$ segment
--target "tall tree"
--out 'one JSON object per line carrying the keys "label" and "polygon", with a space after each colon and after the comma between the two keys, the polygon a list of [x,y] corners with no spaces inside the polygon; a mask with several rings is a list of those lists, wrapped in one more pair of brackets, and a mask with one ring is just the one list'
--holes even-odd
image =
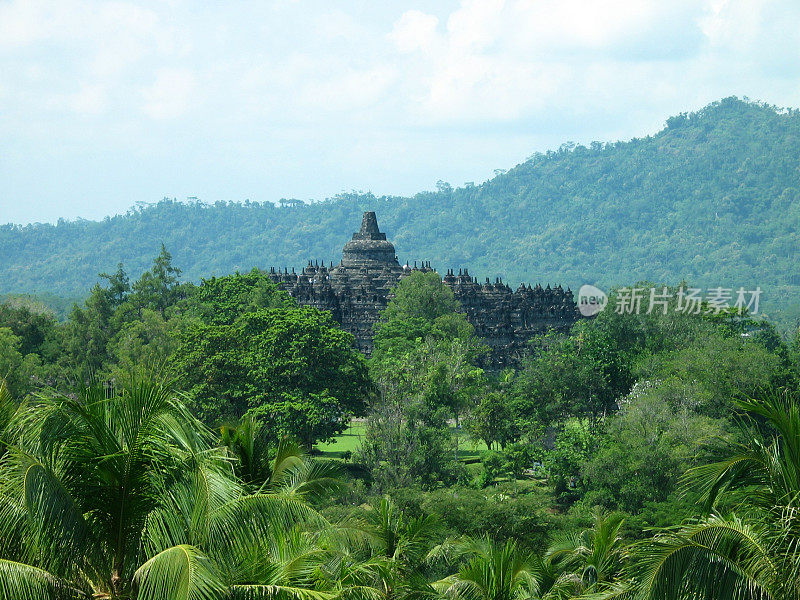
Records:
{"label": "tall tree", "polygon": [[376,327],[375,349],[370,361],[370,371],[380,390],[380,396],[373,402],[367,421],[366,438],[359,455],[372,469],[379,486],[388,487],[416,482],[428,486],[454,481],[462,472],[457,460],[457,438],[449,431],[448,418],[458,416],[483,373],[474,364],[483,349],[454,296],[435,272],[415,272],[400,281],[393,291],[393,296]]}
{"label": "tall tree", "polygon": [[[298,306],[263,276],[238,274],[202,283],[193,301],[198,301],[200,318],[190,323],[182,333],[172,364],[177,377],[186,387],[194,405],[205,420],[212,423],[241,417],[249,411],[261,420],[274,436],[287,435],[295,437],[309,448],[318,440],[325,440],[343,431],[352,415],[363,414],[366,398],[372,389],[364,359],[353,347],[353,336],[337,327],[329,313],[311,308]],[[254,292],[260,300],[254,302]]]}
{"label": "tall tree", "polygon": [[[183,296],[183,289],[180,282],[181,269],[172,266],[172,256],[162,242],[160,252],[153,261],[152,269],[143,273],[138,280],[131,285],[130,300],[135,307],[140,310],[147,308],[158,311],[163,314],[165,310]],[[112,285],[111,289],[116,298],[116,289],[121,285],[116,276],[108,280]]]}

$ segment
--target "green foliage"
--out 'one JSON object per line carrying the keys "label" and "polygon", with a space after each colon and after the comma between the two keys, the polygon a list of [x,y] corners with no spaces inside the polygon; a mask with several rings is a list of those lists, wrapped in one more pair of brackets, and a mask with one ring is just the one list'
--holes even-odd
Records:
{"label": "green foliage", "polygon": [[100,278],[107,280],[107,286],[95,284],[83,307],[74,305],[63,333],[64,361],[79,378],[85,379],[100,374],[109,375],[116,368],[118,373],[130,369],[134,365],[147,365],[151,368],[164,362],[174,348],[173,334],[181,328],[178,322],[169,322],[171,317],[176,317],[175,305],[186,298],[192,289],[191,285],[179,283],[180,270],[172,266],[170,254],[162,243],[160,254],[154,259],[152,268],[144,272],[132,285],[121,263],[113,274],[101,273]]}
{"label": "green foliage", "polygon": [[500,391],[492,390],[481,396],[477,405],[473,406],[465,423],[466,428],[473,438],[484,441],[490,450],[496,443],[502,449],[519,438],[521,433],[515,420],[512,407],[506,394]]}
{"label": "green foliage", "polygon": [[386,490],[414,483],[430,488],[440,484],[451,484],[464,476],[464,469],[457,460],[457,438],[451,434],[447,419],[451,417],[458,422],[461,412],[483,380],[483,372],[475,367],[474,362],[482,348],[453,295],[435,273],[415,272],[401,280],[393,291],[393,296],[376,327],[375,350],[369,362],[372,376],[380,388],[380,396],[373,401],[367,421],[366,435],[358,456],[371,470],[379,489]]}
{"label": "green foliage", "polygon": [[[620,412],[608,422],[597,449],[586,461],[581,474],[587,491],[583,501],[586,505],[599,505],[612,510],[620,510],[639,515],[639,520],[652,526],[657,503],[665,503],[677,488],[679,479],[688,468],[713,459],[720,440],[726,437],[727,421],[698,414],[693,395],[689,393],[679,398],[676,390],[668,384],[636,384],[631,393],[622,400]],[[690,511],[690,505],[684,503],[681,510]],[[679,520],[684,514],[673,515]]]}
{"label": "green foliage", "polygon": [[[161,382],[129,378],[124,387],[91,385],[68,395],[41,395],[21,405],[3,437],[11,442],[0,466],[0,590],[4,599],[25,600],[52,598],[176,599],[181,598],[261,598],[268,589],[270,596],[323,600],[314,588],[325,584],[310,572],[321,567],[320,545],[312,545],[312,533],[324,522],[305,500],[329,487],[325,475],[285,445],[278,453],[268,486],[253,492],[233,476],[227,452],[213,444],[213,437]],[[316,559],[311,569],[302,566]]]}
{"label": "green foliage", "polygon": [[591,430],[587,421],[572,419],[565,423],[562,429],[558,432],[553,449],[547,453],[545,463],[550,472],[550,479],[558,499],[563,503],[577,499],[583,491],[581,472],[583,466],[594,452],[599,441],[596,433]]}
{"label": "green foliage", "polygon": [[10,440],[9,436],[10,434],[9,427],[19,407],[17,402],[11,393],[5,379],[0,378],[0,459],[5,454],[7,446]]}
{"label": "green foliage", "polygon": [[456,574],[433,584],[434,589],[449,597],[461,600],[469,600],[476,598],[483,600],[515,600],[532,597],[537,587],[534,571],[534,556],[510,540],[504,544],[494,543],[488,538],[470,541],[463,551],[469,558]]}
{"label": "green foliage", "polygon": [[460,311],[460,306],[455,299],[452,291],[441,283],[441,277],[435,272],[421,272],[414,272],[403,280],[393,291],[393,300],[382,315],[385,322],[407,321],[411,319],[420,319],[436,328],[437,320]]}
{"label": "green foliage", "polygon": [[140,366],[155,368],[163,367],[177,347],[180,335],[189,325],[189,320],[177,316],[167,319],[159,312],[149,309],[142,309],[140,318],[125,322],[111,338],[107,345],[108,352],[112,366],[106,367],[114,377],[120,377],[125,373],[131,372]]}
{"label": "green foliage", "polygon": [[194,404],[204,419],[211,422],[240,417],[251,410],[277,435],[295,435],[309,447],[317,440],[324,440],[343,431],[350,416],[363,413],[365,398],[369,391],[369,382],[363,358],[352,348],[352,336],[336,327],[329,314],[315,309],[299,308],[262,308],[244,313],[228,326],[196,322],[184,332],[173,360],[173,367],[178,378],[185,385]]}
{"label": "green foliage", "polygon": [[667,399],[673,398],[673,406],[688,396],[698,412],[715,417],[725,416],[731,410],[731,401],[747,399],[756,395],[762,390],[786,384],[779,355],[769,351],[760,343],[737,337],[724,337],[714,332],[710,332],[689,347],[667,353],[656,354],[642,361],[638,371],[640,377],[658,383]]}
{"label": "green foliage", "polygon": [[569,336],[551,333],[536,341],[538,346],[526,363],[514,383],[514,411],[522,426],[534,427],[538,424],[548,426],[571,415],[586,417],[593,423],[613,410],[615,398],[627,391],[632,382],[629,365],[620,349],[621,343],[593,322],[577,324]]}
{"label": "green foliage", "polygon": [[[699,490],[707,510],[714,511],[707,517],[657,534],[653,539],[640,542],[631,574],[642,598],[682,599],[699,595],[705,598],[798,598],[798,575],[800,568],[798,553],[797,501],[800,496],[800,403],[791,395],[772,393],[760,399],[738,403],[765,431],[760,435],[754,431],[740,443],[731,443],[723,460],[695,467],[688,473],[686,487]],[[735,507],[735,513],[725,509],[726,505]]]}
{"label": "green foliage", "polygon": [[412,515],[425,515],[435,517],[451,537],[465,536],[476,537],[487,535],[499,540],[514,539],[526,547],[541,548],[545,546],[548,534],[556,524],[556,520],[549,508],[553,500],[545,488],[526,485],[500,484],[486,489],[476,489],[458,486],[447,489],[439,489],[427,492],[418,488],[398,488],[392,491],[392,496],[405,512]]}
{"label": "green foliage", "polygon": [[51,317],[58,321],[64,321],[67,317],[73,305],[78,302],[82,301],[85,296],[85,290],[80,296],[74,297],[65,297],[59,296],[50,292],[41,292],[36,294],[18,293],[12,293],[0,294],[0,303],[15,309],[25,309],[33,313]]}
{"label": "green foliage", "polygon": [[82,375],[100,372],[113,361],[108,350],[108,344],[115,331],[112,321],[114,314],[114,306],[105,289],[96,284],[82,309],[76,304],[70,314],[65,333],[65,350],[71,364]]}
{"label": "green foliage", "polygon": [[22,339],[15,335],[10,327],[0,327],[0,379],[4,379],[13,394],[21,397],[33,388],[36,381],[43,372],[39,355],[33,353],[26,355],[22,355],[23,343]]}
{"label": "green foliage", "polygon": [[56,337],[56,331],[57,323],[54,317],[42,307],[35,307],[11,301],[0,303],[0,326],[10,328],[13,334],[20,339],[20,353],[24,356],[31,354],[37,354],[44,361],[50,361],[58,351],[58,341]]}
{"label": "green foliage", "polygon": [[193,302],[200,317],[204,322],[216,325],[231,325],[241,314],[261,308],[292,308],[298,306],[288,293],[279,290],[264,273],[254,269],[246,274],[237,273],[230,276],[210,278],[202,281],[193,298]]}
{"label": "green foliage", "polygon": [[605,514],[600,511],[594,511],[592,527],[581,531],[562,533],[554,538],[544,556],[544,573],[553,577],[543,577],[544,582],[550,583],[548,591],[552,597],[569,597],[607,593],[615,594],[619,591],[625,575],[624,569],[627,556],[627,549],[622,533],[624,518],[618,514]]}
{"label": "green foliage", "polygon": [[109,281],[110,286],[107,292],[113,305],[118,305],[124,302],[129,288],[131,292],[129,300],[139,310],[146,309],[155,310],[163,314],[166,309],[184,296],[183,287],[178,283],[182,271],[172,265],[172,257],[162,242],[160,254],[154,259],[152,268],[142,274],[139,280],[129,286],[127,277],[120,265],[116,274],[112,276],[105,276]]}
{"label": "green foliage", "polygon": [[526,472],[534,468],[536,460],[541,458],[543,454],[539,448],[529,444],[520,442],[511,445],[501,451],[488,451],[483,453],[481,457],[482,470],[477,481],[480,487],[484,488],[494,483],[498,478],[511,479],[516,485],[516,481],[526,476]]}
{"label": "green foliage", "polygon": [[371,472],[376,489],[383,492],[415,484],[428,488],[453,484],[464,476],[464,469],[457,459],[456,439],[449,431],[446,409],[432,407],[418,398],[403,395],[396,391],[383,394],[372,403],[366,423],[364,440],[356,455],[356,460],[363,463]]}
{"label": "green foliage", "polygon": [[463,362],[473,362],[478,353],[482,350],[475,337],[474,327],[468,322],[451,290],[443,284],[438,274],[434,272],[415,272],[401,280],[393,290],[393,297],[375,327],[374,350],[371,362],[373,371],[380,377],[382,373],[393,370],[420,346],[420,341],[427,340],[442,348],[459,341],[465,345],[460,348]]}

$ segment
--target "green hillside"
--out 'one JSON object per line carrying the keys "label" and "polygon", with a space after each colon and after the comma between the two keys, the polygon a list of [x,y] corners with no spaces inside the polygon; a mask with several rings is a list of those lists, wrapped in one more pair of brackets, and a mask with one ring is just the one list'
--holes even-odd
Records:
{"label": "green hillside", "polygon": [[587,281],[606,286],[643,279],[676,283],[683,278],[704,286],[762,286],[767,304],[792,311],[800,291],[800,265],[796,259],[800,244],[800,113],[729,98],[715,103],[698,112],[670,118],[658,134],[625,142],[563,147],[558,151],[539,154],[482,185],[420,193],[412,197],[376,197],[371,194],[348,194],[307,205],[281,208],[269,203],[189,204],[165,201],[97,222],[81,221],[25,226],[6,225],[0,228],[0,293],[50,293],[72,297],[86,292],[101,271],[111,271],[120,260],[134,275],[147,267],[163,241],[189,280],[260,266],[303,266],[309,258],[338,261],[342,245],[358,226],[362,210],[377,210],[380,226],[394,242],[401,261],[430,260],[438,269],[466,267],[479,278],[502,276],[506,281],[557,282],[574,286]]}

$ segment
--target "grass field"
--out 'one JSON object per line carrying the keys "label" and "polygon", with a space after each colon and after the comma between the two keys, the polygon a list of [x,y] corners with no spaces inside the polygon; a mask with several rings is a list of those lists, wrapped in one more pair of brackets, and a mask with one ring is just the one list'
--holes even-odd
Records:
{"label": "grass field", "polygon": [[[365,431],[365,425],[363,421],[353,421],[344,433],[331,442],[323,444],[317,444],[316,449],[324,456],[330,458],[343,458],[346,452],[354,453],[362,442]],[[459,457],[464,460],[477,459],[487,448],[483,442],[474,442],[464,430],[458,430],[459,442]],[[455,426],[451,429],[455,432]]]}
{"label": "grass field", "polygon": [[329,443],[317,444],[315,448],[323,454],[323,456],[330,458],[343,458],[345,452],[354,452],[360,446],[364,434],[365,426],[363,421],[352,421],[343,434],[339,436],[333,441]]}

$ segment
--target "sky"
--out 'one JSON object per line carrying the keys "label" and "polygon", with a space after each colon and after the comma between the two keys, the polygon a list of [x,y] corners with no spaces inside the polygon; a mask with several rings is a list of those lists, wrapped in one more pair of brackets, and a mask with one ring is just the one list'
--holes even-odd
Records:
{"label": "sky", "polygon": [[334,1],[281,0],[254,2],[0,0],[0,223],[54,222],[60,218],[97,219],[124,212],[138,202],[155,202],[163,198],[275,202],[281,197],[320,200],[348,190],[403,195],[434,188],[438,179],[459,187],[469,180],[478,183],[542,150],[555,149],[564,142],[612,141],[656,133],[668,117],[734,94],[784,107],[800,107],[800,3],[796,0],[590,0]]}

